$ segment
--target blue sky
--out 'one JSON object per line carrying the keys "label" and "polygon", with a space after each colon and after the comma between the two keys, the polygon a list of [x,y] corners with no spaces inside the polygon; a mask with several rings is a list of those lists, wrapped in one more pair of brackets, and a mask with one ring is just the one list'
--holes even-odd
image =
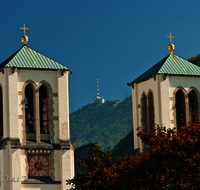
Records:
{"label": "blue sky", "polygon": [[16,51],[22,46],[21,39],[23,35],[23,30],[18,29],[25,23],[27,28],[31,28],[25,33],[29,38],[28,46],[61,63],[71,68],[74,74],[69,76],[69,86],[70,112],[75,111],[88,103],[92,103],[96,95],[96,78],[99,77],[99,82],[100,96],[108,100],[122,100],[131,94],[131,88],[126,85],[133,80],[168,54],[167,47],[170,41],[167,37],[171,31],[175,39],[172,39],[175,49],[174,53],[186,59],[191,56],[195,56],[200,53],[200,1],[176,0],[177,1],[149,0],[75,0],[33,0],[19,0],[15,1],[0,1],[0,63]]}

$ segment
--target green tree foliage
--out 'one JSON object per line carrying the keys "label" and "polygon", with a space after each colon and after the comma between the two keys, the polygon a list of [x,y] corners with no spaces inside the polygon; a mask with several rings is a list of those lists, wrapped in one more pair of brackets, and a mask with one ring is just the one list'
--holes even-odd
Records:
{"label": "green tree foliage", "polygon": [[74,112],[70,114],[70,127],[71,139],[74,146],[77,147],[84,145],[88,143],[98,142],[101,147],[105,149],[108,147],[113,148],[115,144],[127,134],[132,127],[132,104],[131,95],[122,101],[108,101],[103,104],[89,104]]}
{"label": "green tree foliage", "polygon": [[196,55],[198,56],[195,56],[188,58],[188,61],[195,64],[195,65],[200,66],[200,54]]}
{"label": "green tree foliage", "polygon": [[75,185],[75,190],[82,189],[80,190],[91,189],[98,190],[102,189],[107,190],[113,189],[117,190],[125,189],[127,190],[132,189],[141,190],[139,189],[158,190],[166,190],[191,189],[196,190],[200,189],[200,125],[199,120],[196,120],[189,125],[181,127],[178,132],[174,129],[157,128],[156,132],[145,133],[139,130],[137,134],[148,147],[148,151],[135,156],[131,156],[125,155],[119,158],[118,162],[114,163],[112,160],[112,156],[110,151],[104,151],[104,156],[102,160],[98,153],[100,148],[96,145],[94,154],[91,158],[87,158],[80,162],[88,171],[85,173],[78,171],[73,179],[66,181],[70,184]]}

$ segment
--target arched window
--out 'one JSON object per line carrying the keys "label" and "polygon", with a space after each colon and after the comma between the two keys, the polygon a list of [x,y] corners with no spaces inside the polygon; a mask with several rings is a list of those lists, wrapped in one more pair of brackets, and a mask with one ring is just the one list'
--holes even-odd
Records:
{"label": "arched window", "polygon": [[145,94],[143,94],[141,100],[141,121],[142,129],[145,133],[146,132],[148,131],[147,122],[147,99]]}
{"label": "arched window", "polygon": [[190,121],[191,121],[193,116],[194,116],[195,113],[198,113],[198,98],[196,92],[193,90],[191,90],[188,97],[189,99],[189,111]]}
{"label": "arched window", "polygon": [[154,131],[153,128],[155,123],[154,118],[154,107],[153,100],[153,96],[152,92],[149,92],[148,97],[148,131],[150,132]]}
{"label": "arched window", "polygon": [[0,135],[1,139],[0,140],[2,140],[3,134],[3,95],[2,88],[0,85]]}
{"label": "arched window", "polygon": [[25,89],[25,111],[26,127],[26,133],[34,133],[34,118],[33,103],[33,90],[31,86],[31,84],[28,84]]}
{"label": "arched window", "polygon": [[48,97],[47,88],[45,84],[43,84],[39,89],[39,103],[40,111],[39,109],[40,113],[40,133],[49,133],[48,128]]}
{"label": "arched window", "polygon": [[178,130],[181,126],[187,125],[186,124],[185,109],[185,98],[183,93],[182,90],[178,90],[176,93],[175,97],[176,103],[176,124]]}

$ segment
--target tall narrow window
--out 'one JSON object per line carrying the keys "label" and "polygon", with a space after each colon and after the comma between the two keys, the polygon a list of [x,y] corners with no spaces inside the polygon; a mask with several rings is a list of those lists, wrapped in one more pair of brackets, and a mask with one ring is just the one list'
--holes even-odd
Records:
{"label": "tall narrow window", "polygon": [[189,97],[189,111],[190,121],[191,121],[193,116],[194,116],[195,113],[198,113],[198,100],[196,92],[193,90],[191,92],[190,90]]}
{"label": "tall narrow window", "polygon": [[43,84],[39,89],[39,96],[40,112],[40,132],[42,133],[46,133],[50,132],[48,130],[48,100],[47,89],[46,85]]}
{"label": "tall narrow window", "polygon": [[30,84],[28,84],[25,89],[25,110],[26,126],[26,133],[34,133],[34,119],[33,104],[33,90]]}
{"label": "tall narrow window", "polygon": [[0,136],[3,137],[3,95],[2,88],[0,85]]}
{"label": "tall narrow window", "polygon": [[176,93],[175,97],[176,103],[176,119],[177,129],[181,128],[180,127],[185,125],[186,124],[185,111],[185,100],[183,92],[180,90],[179,89]]}
{"label": "tall narrow window", "polygon": [[152,132],[153,131],[154,123],[155,125],[154,116],[154,110],[153,99],[153,95],[151,91],[148,96],[148,131]]}
{"label": "tall narrow window", "polygon": [[147,127],[147,99],[145,94],[143,94],[141,100],[141,118],[142,130],[145,132],[147,132],[148,128]]}

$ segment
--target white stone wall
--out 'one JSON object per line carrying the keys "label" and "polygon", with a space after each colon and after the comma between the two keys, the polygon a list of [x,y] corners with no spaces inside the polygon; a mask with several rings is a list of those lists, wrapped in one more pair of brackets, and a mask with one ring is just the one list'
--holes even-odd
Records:
{"label": "white stone wall", "polygon": [[43,70],[36,70],[18,69],[18,90],[22,91],[22,87],[24,83],[25,82],[30,79],[31,80],[33,80],[38,86],[38,83],[44,80],[45,80],[50,84],[52,88],[54,93],[58,92],[57,91],[57,78],[56,71],[50,70],[51,71]]}
{"label": "white stone wall", "polygon": [[132,89],[132,94],[133,112],[133,122],[134,140],[134,147],[135,149],[141,147],[141,142],[137,136],[137,131],[135,130],[139,127],[141,127],[141,99],[143,92],[147,96],[150,91],[153,92],[154,106],[155,119],[155,123],[159,123],[160,120],[159,115],[159,108],[158,89],[158,75],[156,80],[155,81],[154,78],[152,78],[146,81],[142,82],[138,84],[134,84],[134,89]]}
{"label": "white stone wall", "polygon": [[[69,131],[69,111],[68,94],[68,73],[64,73],[66,74],[62,76],[60,75],[62,74],[58,73],[58,105],[59,123],[59,135],[60,139],[64,139],[66,140],[70,138]],[[62,88],[65,87],[67,88]],[[67,105],[66,103],[67,101]]]}
{"label": "white stone wall", "polygon": [[[200,77],[185,76],[169,76],[169,80],[170,86],[169,91],[169,95],[171,98],[170,102],[169,100],[170,110],[170,120],[173,121],[175,120],[174,115],[173,102],[174,96],[174,92],[178,87],[182,87],[186,94],[188,94],[190,89],[193,87],[195,87],[200,93]],[[170,128],[174,128],[175,126],[174,124],[170,124]]]}
{"label": "white stone wall", "polygon": [[[35,70],[28,70],[18,69],[18,91],[21,92],[24,84],[26,81],[31,80],[38,86],[43,80],[47,81],[50,85],[52,89],[53,93],[58,93],[57,88],[57,71]],[[57,97],[53,97],[54,104],[53,105],[53,116],[58,116],[58,99]],[[23,105],[21,103],[22,99],[22,95],[18,95],[18,105],[19,103],[18,109],[19,115],[23,115],[22,108]],[[18,122],[20,127],[20,136],[19,134],[20,142],[22,139],[22,124],[23,120],[19,118]],[[56,130],[58,129],[54,129],[54,131],[56,134],[54,139],[56,143],[60,143],[58,141],[57,131]],[[58,126],[57,123],[59,121],[53,120],[54,126]]]}
{"label": "white stone wall", "polygon": [[133,112],[133,116],[134,144],[134,148],[141,148],[141,143],[138,138],[136,134],[137,134],[136,129],[141,126],[141,107],[139,106],[141,103],[141,97],[143,92],[147,95],[149,90],[151,89],[153,93],[154,102],[155,122],[155,123],[160,125],[161,126],[166,126],[166,128],[171,128],[175,127],[174,120],[174,111],[175,111],[173,107],[174,105],[175,93],[174,93],[177,88],[182,87],[185,92],[186,96],[188,94],[190,89],[194,86],[200,93],[200,77],[186,76],[172,76],[168,75],[165,78],[163,74],[157,74],[156,77],[156,81],[152,78],[146,81],[142,82],[138,84],[134,84],[134,89],[132,89],[132,96]]}
{"label": "white stone wall", "polygon": [[[21,150],[19,149],[11,149],[10,163],[11,171],[11,175],[8,177],[11,177],[11,179],[15,178],[16,180],[19,176],[20,180],[22,176],[21,173]],[[21,190],[21,186],[20,182],[11,182],[10,185],[11,185],[11,189],[14,190]]]}
{"label": "white stone wall", "polygon": [[[72,179],[74,175],[74,151],[72,150],[62,150],[62,152],[59,152],[63,155],[60,158],[60,164],[61,170],[60,168],[61,174],[60,174],[61,176],[61,181],[65,181],[69,179]],[[61,190],[66,190],[70,189],[71,186],[69,185],[64,184],[66,183],[62,183],[61,188]]]}
{"label": "white stone wall", "polygon": [[166,77],[165,81],[163,78],[163,75],[160,75],[160,91],[161,89],[160,98],[160,102],[161,112],[160,110],[161,118],[161,122],[159,123],[161,127],[162,125],[165,126],[167,128],[171,127],[170,126],[170,101],[169,96],[170,98],[169,92],[170,88],[169,77]]}
{"label": "white stone wall", "polygon": [[138,85],[136,84],[134,84],[134,88],[132,88],[132,101],[133,117],[133,133],[134,145],[134,149],[138,148],[140,147],[139,143],[140,144],[139,138],[137,136],[137,132],[136,130],[139,125],[138,106],[138,95],[137,91],[138,89]]}
{"label": "white stone wall", "polygon": [[[11,173],[11,165],[10,160],[11,162],[10,158],[11,152],[10,146],[10,142],[8,141],[9,142],[5,145],[5,149],[3,149],[3,162],[2,175],[1,173],[2,177],[2,180],[5,181],[5,176],[8,176],[9,179],[12,174]],[[11,189],[12,190],[11,187],[11,183],[5,182],[3,183],[2,184],[2,188],[3,190],[7,189]]]}
{"label": "white stone wall", "polygon": [[[142,94],[144,91],[146,95],[146,97],[150,89],[153,93],[154,103],[155,119],[155,123],[159,123],[159,113],[158,115],[159,110],[159,106],[158,91],[158,83],[157,85],[158,78],[155,82],[154,78],[152,78],[148,80],[140,83],[138,85],[138,102],[137,102],[139,106],[141,104],[141,100]],[[139,126],[141,126],[141,108],[138,109],[139,115],[138,113],[139,117]]]}
{"label": "white stone wall", "polygon": [[8,101],[8,113],[9,133],[9,137],[16,138],[20,137],[19,136],[19,129],[18,122],[15,121],[18,121],[18,86],[18,74],[17,72],[13,73],[12,74],[11,69],[6,69],[6,73],[5,74],[7,78],[8,82],[8,95],[7,93]]}
{"label": "white stone wall", "polygon": [[[0,73],[0,83],[2,87],[3,95],[3,106],[4,138],[6,137],[19,138],[22,142],[22,125],[23,119],[19,119],[18,117],[23,114],[22,107],[22,90],[23,86],[26,81],[31,80],[37,85],[44,80],[48,82],[51,86],[53,93],[58,94],[59,97],[53,96],[53,116],[58,117],[58,120],[53,120],[55,137],[55,143],[59,143],[59,139],[67,140],[70,139],[69,124],[69,108],[68,85],[68,72],[62,76],[60,71],[35,70],[21,69],[16,69],[14,73],[11,72],[11,68],[4,68],[4,74]],[[19,190],[23,189],[24,190],[66,190],[71,188],[65,184],[65,180],[70,179],[74,176],[74,150],[55,150],[53,155],[54,165],[54,175],[56,181],[62,181],[62,184],[22,184],[18,182],[8,183],[1,183],[0,189]],[[24,176],[28,177],[26,172],[27,168],[27,158],[26,151],[22,149],[11,149],[10,141],[7,142],[6,149],[0,150],[1,180],[6,174],[10,178],[16,177],[15,179],[19,177],[20,179]]]}
{"label": "white stone wall", "polygon": [[60,181],[61,179],[61,172],[59,171],[63,168],[60,168],[60,163],[62,162],[60,162],[62,154],[61,156],[60,154],[60,150],[55,150],[54,153],[54,158],[53,156],[54,162],[54,171],[55,181]]}
{"label": "white stone wall", "polygon": [[[3,102],[3,111],[6,113],[7,111],[7,92],[6,83],[5,76],[1,71],[0,74],[0,84],[2,88]],[[8,135],[8,130],[6,126],[7,126],[7,115],[8,114],[3,114],[3,119],[4,127],[3,132],[4,130],[4,137],[7,137]]]}
{"label": "white stone wall", "polygon": [[28,170],[28,168],[27,161],[28,163],[26,151],[27,150],[23,149],[21,151],[21,178],[23,178],[25,176],[27,180],[28,176],[27,172]]}

